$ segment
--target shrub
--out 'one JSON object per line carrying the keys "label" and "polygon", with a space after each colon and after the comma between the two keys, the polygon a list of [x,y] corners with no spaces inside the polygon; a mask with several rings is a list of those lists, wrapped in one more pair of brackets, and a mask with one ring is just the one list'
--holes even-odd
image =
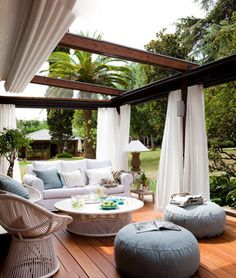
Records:
{"label": "shrub", "polygon": [[232,177],[228,175],[224,174],[220,176],[211,176],[210,179],[210,184],[211,200],[220,205],[221,206],[228,206],[236,208],[236,178]]}
{"label": "shrub", "polygon": [[56,158],[71,158],[74,156],[72,154],[67,152],[62,152],[64,153],[60,153],[56,155]]}

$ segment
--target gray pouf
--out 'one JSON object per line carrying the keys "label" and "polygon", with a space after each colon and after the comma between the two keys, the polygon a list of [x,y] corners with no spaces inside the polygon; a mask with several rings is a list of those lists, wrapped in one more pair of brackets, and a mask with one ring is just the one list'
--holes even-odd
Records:
{"label": "gray pouf", "polygon": [[198,268],[200,261],[200,257],[198,243],[194,236],[187,230],[183,228],[179,231],[166,230],[145,232],[141,233],[136,233],[136,229],[133,224],[129,224],[121,229],[116,236],[114,245],[115,247],[115,260],[118,271],[122,274],[122,277],[144,277],[153,278],[151,277],[160,278],[186,278],[192,276]]}
{"label": "gray pouf", "polygon": [[187,229],[193,233],[197,238],[209,238],[220,235],[224,230],[225,225],[226,217],[225,211],[219,206],[213,202],[207,201],[201,205],[191,206],[185,208],[177,207],[179,206],[169,204],[166,208],[164,214],[164,220],[172,222]]}

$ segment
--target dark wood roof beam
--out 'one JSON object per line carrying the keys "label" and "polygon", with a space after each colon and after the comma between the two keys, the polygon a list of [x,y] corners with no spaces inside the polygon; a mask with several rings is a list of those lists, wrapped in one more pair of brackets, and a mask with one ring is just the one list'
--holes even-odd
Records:
{"label": "dark wood roof beam", "polygon": [[109,42],[98,40],[77,35],[68,33],[66,33],[59,43],[59,46],[67,47],[69,48],[86,51],[107,56],[109,56],[127,60],[140,63],[147,64],[155,66],[159,66],[173,70],[183,72],[198,66],[197,64],[189,62],[183,60],[168,56],[145,51],[132,48]]}
{"label": "dark wood roof beam", "polygon": [[213,86],[236,80],[236,73],[235,69],[236,59],[236,55],[234,55],[229,57],[210,63],[184,73],[173,76],[147,85],[141,88],[139,88],[123,94],[117,97],[112,100],[116,105],[131,104],[137,104],[142,103],[162,97],[167,96],[169,92],[174,90],[181,89],[183,82],[188,86],[203,84],[204,88],[208,87]]}
{"label": "dark wood roof beam", "polygon": [[0,96],[0,103],[3,104],[13,104],[18,108],[41,108],[45,109],[49,108],[68,109],[74,110],[78,109],[91,110],[96,110],[97,108],[110,107],[115,107],[114,103],[109,100],[91,100],[89,99],[83,100],[64,98],[58,99],[60,98],[56,98],[34,97],[18,97]]}
{"label": "dark wood roof beam", "polygon": [[108,95],[112,95],[117,96],[126,91],[118,89],[117,89],[109,87],[98,85],[82,82],[75,81],[48,77],[40,76],[36,75],[31,81],[31,83],[50,86],[63,88],[77,90],[84,91],[92,93],[96,93]]}

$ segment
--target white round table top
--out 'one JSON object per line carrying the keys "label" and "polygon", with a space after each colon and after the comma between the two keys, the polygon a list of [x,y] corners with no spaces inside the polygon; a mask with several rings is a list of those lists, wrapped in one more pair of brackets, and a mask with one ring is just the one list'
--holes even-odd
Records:
{"label": "white round table top", "polygon": [[55,204],[55,207],[59,210],[66,212],[68,212],[74,214],[95,215],[99,215],[103,214],[104,215],[115,214],[119,214],[126,213],[137,210],[143,207],[144,204],[143,201],[134,198],[128,197],[117,197],[124,199],[124,204],[120,205],[115,209],[102,209],[101,207],[101,203],[92,203],[86,204],[86,203],[81,207],[73,207],[71,201],[71,199],[67,199],[60,201]]}

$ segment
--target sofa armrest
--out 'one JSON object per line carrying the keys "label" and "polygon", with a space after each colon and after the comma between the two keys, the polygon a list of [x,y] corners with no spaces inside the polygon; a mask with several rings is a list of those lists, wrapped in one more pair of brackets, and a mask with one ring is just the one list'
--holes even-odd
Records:
{"label": "sofa armrest", "polygon": [[121,184],[124,185],[124,192],[129,195],[130,195],[130,186],[133,182],[133,175],[130,173],[121,173],[120,178]]}
{"label": "sofa armrest", "polygon": [[41,192],[41,193],[43,197],[44,186],[43,181],[35,176],[33,175],[27,174],[23,176],[23,183],[25,183],[25,184],[33,187],[34,188],[35,188]]}

